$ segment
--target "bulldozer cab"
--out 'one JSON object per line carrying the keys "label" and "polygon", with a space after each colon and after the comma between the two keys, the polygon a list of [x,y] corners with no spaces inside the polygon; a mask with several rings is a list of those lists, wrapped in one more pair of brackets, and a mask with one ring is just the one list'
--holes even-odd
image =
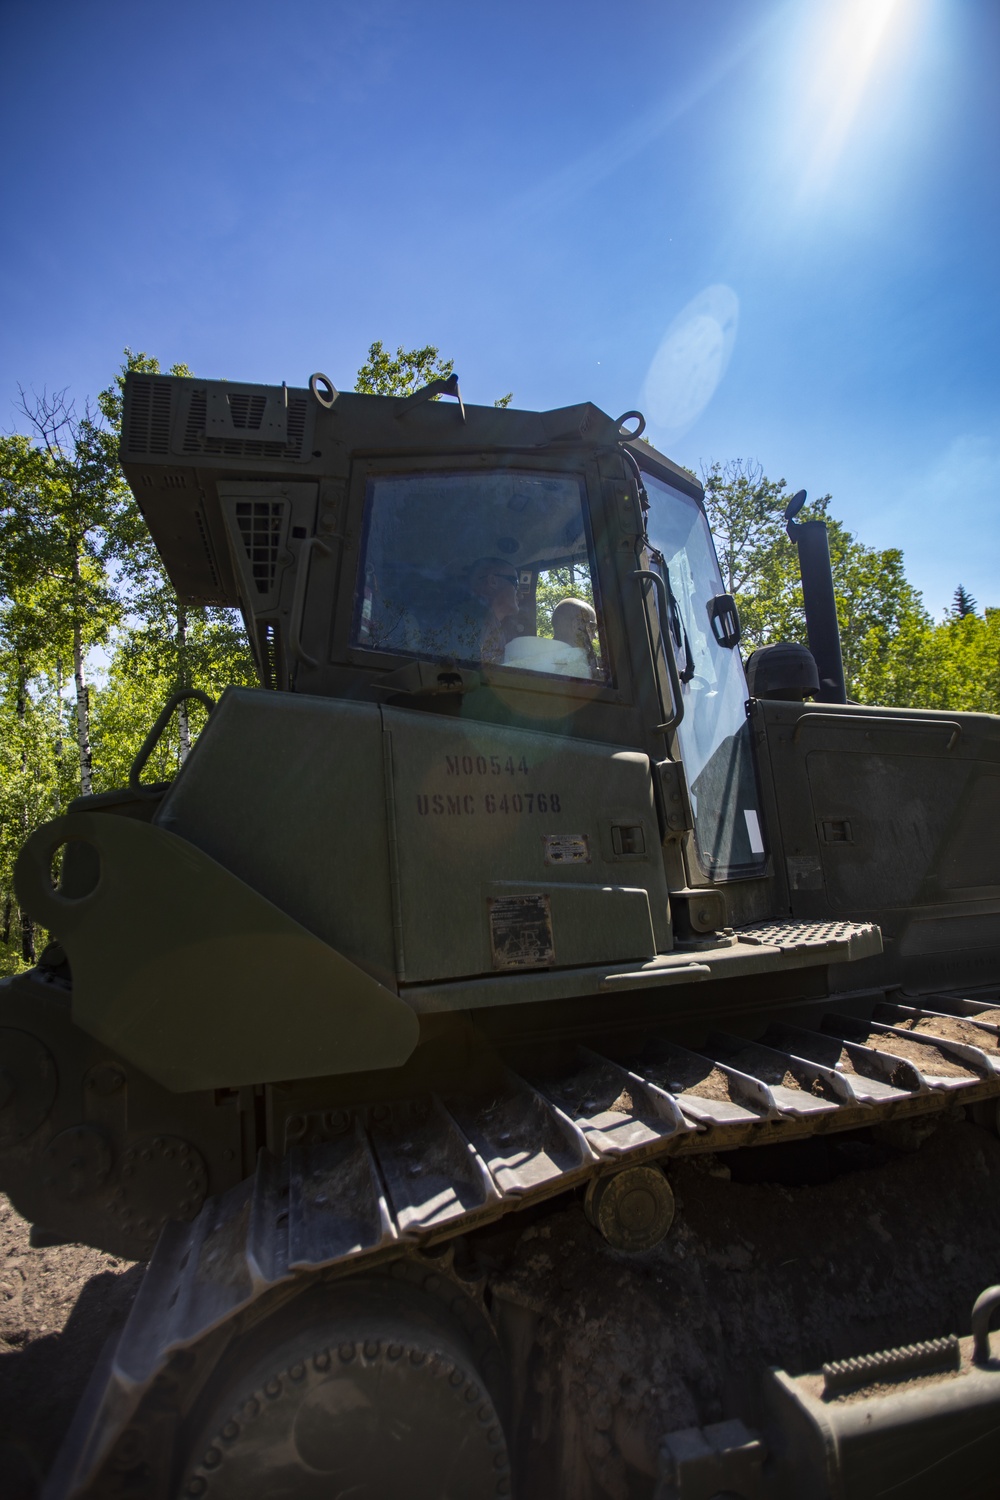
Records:
{"label": "bulldozer cab", "polygon": [[[172,578],[183,596],[241,608],[264,687],[381,703],[644,751],[654,765],[668,763],[672,809],[660,809],[675,889],[762,878],[768,859],[746,713],[747,695],[735,609],[723,586],[696,479],[589,405],[542,414],[338,393],[314,380],[306,392],[130,375],[127,382],[123,461]],[[155,443],[168,450],[150,467]]]}
{"label": "bulldozer cab", "polygon": [[[615,610],[619,579],[602,577],[587,500],[586,472],[541,472],[504,466],[495,469],[374,473],[366,477],[361,551],[355,579],[350,649],[465,667],[507,668],[532,674],[532,689],[560,695],[563,677],[574,678],[578,695],[586,686],[616,687],[605,623],[605,595]],[[635,562],[654,576],[658,648],[671,657],[667,671],[668,719],[674,722],[691,791],[697,875],[723,880],[760,874],[766,858],[747,724],[747,692],[734,609],[719,626],[722,582],[707,521],[700,504],[648,470],[643,475],[647,533]],[[656,658],[642,662],[643,638],[632,661],[652,679]],[[581,604],[593,610],[591,630]]]}

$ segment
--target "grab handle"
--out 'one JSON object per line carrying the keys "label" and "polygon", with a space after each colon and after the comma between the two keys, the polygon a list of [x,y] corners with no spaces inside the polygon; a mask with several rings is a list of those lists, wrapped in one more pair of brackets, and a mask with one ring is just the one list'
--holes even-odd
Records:
{"label": "grab handle", "polygon": [[991,1358],[989,1329],[993,1313],[1000,1305],[1000,1285],[995,1285],[986,1289],[977,1299],[973,1307],[971,1318],[971,1327],[974,1345],[973,1362],[980,1366],[989,1363]]}
{"label": "grab handle", "polygon": [[666,623],[669,619],[669,606],[666,583],[659,573],[650,569],[636,569],[632,575],[639,579],[652,579],[658,591],[662,608],[660,619],[660,639],[664,651],[671,691],[673,711],[664,721],[654,727],[654,732],[667,734],[675,730],[683,719],[684,708],[678,671],[672,648],[668,640],[669,628]]}
{"label": "grab handle", "polygon": [[318,536],[311,536],[299,551],[289,630],[289,645],[294,658],[307,667],[314,668],[318,666],[317,660],[306,653],[302,645],[301,633],[305,607],[305,592],[310,559],[314,551],[326,556],[331,556],[331,550]]}
{"label": "grab handle", "polygon": [[162,792],[162,787],[143,785],[140,780],[141,773],[176,708],[185,700],[196,700],[202,703],[210,714],[215,706],[215,700],[202,690],[195,688],[180,689],[171,694],[147,735],[132,763],[129,773],[129,788],[136,795],[143,797],[159,796]]}

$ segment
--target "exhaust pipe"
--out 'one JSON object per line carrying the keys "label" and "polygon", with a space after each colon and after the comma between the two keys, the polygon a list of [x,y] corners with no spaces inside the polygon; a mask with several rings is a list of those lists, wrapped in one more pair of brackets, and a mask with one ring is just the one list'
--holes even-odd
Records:
{"label": "exhaust pipe", "polygon": [[785,510],[786,530],[791,541],[797,546],[804,601],[809,647],[816,663],[820,686],[818,702],[846,704],[847,699],[826,522],[816,519],[797,524],[794,518],[806,502],[806,490],[800,490],[792,498]]}

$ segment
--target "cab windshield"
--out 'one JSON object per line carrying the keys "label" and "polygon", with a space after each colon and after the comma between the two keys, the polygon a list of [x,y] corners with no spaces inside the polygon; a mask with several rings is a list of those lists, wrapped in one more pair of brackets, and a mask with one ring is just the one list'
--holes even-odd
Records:
{"label": "cab windshield", "polygon": [[681,687],[683,715],[677,731],[694,813],[696,846],[703,872],[716,880],[762,873],[766,857],[747,711],[748,690],[738,647],[722,645],[712,627],[711,604],[724,588],[707,519],[697,503],[647,471],[643,476],[650,506],[647,519],[651,567],[664,578],[669,618],[660,624],[673,649]]}
{"label": "cab windshield", "polygon": [[470,473],[451,471],[371,475],[367,481],[365,536],[354,610],[351,644],[360,649],[473,665],[491,665],[594,681],[607,682],[606,656],[580,477],[515,470]]}

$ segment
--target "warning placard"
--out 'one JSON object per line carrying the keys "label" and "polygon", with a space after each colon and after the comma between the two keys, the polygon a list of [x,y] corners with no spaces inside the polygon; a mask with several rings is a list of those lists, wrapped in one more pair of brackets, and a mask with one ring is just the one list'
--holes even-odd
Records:
{"label": "warning placard", "polygon": [[488,898],[491,946],[494,967],[498,969],[513,969],[549,966],[555,959],[549,895],[543,893]]}

